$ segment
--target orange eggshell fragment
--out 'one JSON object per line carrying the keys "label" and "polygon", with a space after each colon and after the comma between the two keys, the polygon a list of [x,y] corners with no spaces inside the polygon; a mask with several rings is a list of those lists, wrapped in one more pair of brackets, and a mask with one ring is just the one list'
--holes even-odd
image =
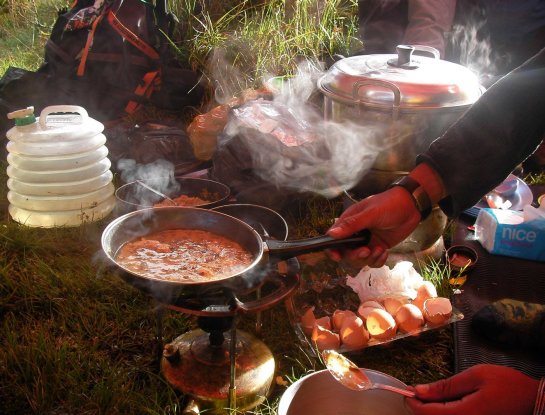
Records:
{"label": "orange eggshell fragment", "polygon": [[397,325],[392,315],[386,311],[382,309],[374,309],[369,312],[366,322],[366,327],[370,335],[376,339],[385,340],[392,338],[396,334],[397,330]]}
{"label": "orange eggshell fragment", "polygon": [[390,298],[385,298],[383,299],[383,303],[385,310],[389,312],[394,318],[399,308],[403,305],[407,303],[407,300],[402,298],[396,298],[392,297]]}
{"label": "orange eggshell fragment", "polygon": [[333,329],[339,331],[345,318],[348,316],[352,316],[356,317],[356,315],[353,311],[349,310],[335,310],[331,318],[333,327]]}
{"label": "orange eggshell fragment", "polygon": [[424,302],[424,309],[423,313],[424,317],[430,324],[435,325],[439,325],[444,323],[451,317],[452,313],[452,304],[448,298],[440,297],[435,298],[430,298]]}
{"label": "orange eggshell fragment", "polygon": [[314,327],[315,326],[316,318],[314,314],[314,307],[309,307],[301,317],[300,322],[301,322],[301,326],[304,333],[309,336],[311,335]]}
{"label": "orange eggshell fragment", "polygon": [[339,333],[341,342],[343,345],[350,349],[357,349],[365,347],[367,345],[370,336],[365,327],[363,320],[354,314],[345,316]]}
{"label": "orange eggshell fragment", "polygon": [[435,286],[429,281],[424,281],[423,283],[417,290],[416,298],[411,303],[415,305],[423,312],[423,306],[424,302],[428,299],[437,297],[437,292]]}
{"label": "orange eggshell fragment", "polygon": [[384,309],[383,305],[378,301],[373,300],[369,300],[364,302],[359,306],[366,307],[377,308]]}
{"label": "orange eggshell fragment", "polygon": [[339,334],[333,332],[318,325],[315,325],[312,334],[311,338],[312,340],[320,351],[328,349],[338,349],[340,346],[340,338]]}
{"label": "orange eggshell fragment", "polygon": [[318,325],[328,330],[331,330],[332,328],[331,318],[328,316],[323,316],[325,317],[317,318],[315,324],[316,325]]}
{"label": "orange eggshell fragment", "polygon": [[407,333],[417,330],[424,325],[425,321],[422,311],[418,307],[413,304],[403,304],[398,310],[395,316],[395,320],[400,330]]}
{"label": "orange eggshell fragment", "polygon": [[378,302],[370,300],[370,301],[363,302],[358,308],[357,313],[364,320],[366,320],[369,313],[371,311],[375,309],[380,309],[384,310],[384,306]]}

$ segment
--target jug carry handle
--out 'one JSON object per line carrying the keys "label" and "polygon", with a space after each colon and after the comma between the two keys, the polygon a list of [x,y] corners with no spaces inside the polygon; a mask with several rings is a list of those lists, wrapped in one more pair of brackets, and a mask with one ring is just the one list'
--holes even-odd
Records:
{"label": "jug carry handle", "polygon": [[369,85],[380,86],[390,90],[394,96],[394,101],[392,107],[392,117],[394,120],[398,118],[401,99],[401,94],[400,90],[396,84],[387,81],[375,79],[369,79],[356,82],[353,86],[352,93],[353,99],[358,101],[361,105],[365,106],[365,102],[361,99],[359,93],[361,88]]}
{"label": "jug carry handle", "polygon": [[47,126],[47,115],[54,113],[76,113],[80,115],[80,121],[74,124],[85,124],[88,118],[88,114],[86,110],[82,107],[73,105],[52,105],[54,106],[49,106],[43,109],[40,114],[39,121],[41,127],[46,128]]}

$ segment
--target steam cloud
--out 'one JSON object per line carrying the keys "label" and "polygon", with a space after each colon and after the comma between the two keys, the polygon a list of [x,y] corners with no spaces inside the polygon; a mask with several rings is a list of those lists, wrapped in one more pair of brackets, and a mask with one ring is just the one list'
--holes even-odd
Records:
{"label": "steam cloud", "polygon": [[[302,62],[298,67],[297,74],[274,90],[273,104],[259,103],[261,114],[256,114],[256,109],[249,109],[246,114],[239,110],[239,117],[232,117],[225,128],[226,140],[230,137],[245,137],[244,143],[251,154],[253,169],[262,179],[279,187],[314,193],[330,198],[338,195],[344,190],[352,188],[371,168],[378,154],[400,141],[402,137],[392,137],[385,139],[385,127],[374,124],[358,123],[347,119],[338,122],[325,119],[321,109],[313,101],[321,97],[317,87],[317,81],[323,74],[323,70],[317,65],[310,62]],[[265,137],[271,134],[286,136],[298,145],[284,147],[267,145]],[[254,133],[248,135],[248,123],[255,122]],[[216,78],[225,81],[233,81],[219,76]],[[261,121],[252,118],[252,111],[256,118],[263,117]],[[255,134],[256,130],[262,133],[262,138]],[[223,90],[230,90],[228,84]],[[249,122],[241,122],[242,118]]]}
{"label": "steam cloud", "polygon": [[472,20],[463,25],[455,25],[450,38],[451,48],[459,50],[459,63],[472,71],[485,83],[487,79],[497,74],[497,65],[492,59],[492,51],[489,38],[481,38],[478,33],[486,23],[486,20]]}

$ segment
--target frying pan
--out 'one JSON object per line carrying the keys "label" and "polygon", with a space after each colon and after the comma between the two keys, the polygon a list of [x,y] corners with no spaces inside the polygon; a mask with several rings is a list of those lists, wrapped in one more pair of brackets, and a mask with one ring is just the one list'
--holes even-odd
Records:
{"label": "frying pan", "polygon": [[[334,249],[353,248],[367,244],[370,238],[370,232],[366,231],[346,239],[334,239],[328,236],[321,236],[307,239],[286,241],[271,239],[264,240],[251,226],[232,216],[216,211],[198,208],[184,207],[164,207],[138,210],[119,217],[110,223],[103,232],[101,240],[102,248],[109,263],[117,269],[125,280],[164,302],[170,302],[181,294],[195,295],[209,289],[216,289],[220,287],[236,291],[252,285],[266,276],[269,262],[291,258],[302,254],[331,248]],[[126,243],[155,232],[175,229],[194,229],[207,231],[227,238],[238,243],[252,255],[252,262],[242,271],[211,278],[208,282],[186,280],[180,281],[166,281],[153,276],[135,272],[116,262],[118,250]]]}

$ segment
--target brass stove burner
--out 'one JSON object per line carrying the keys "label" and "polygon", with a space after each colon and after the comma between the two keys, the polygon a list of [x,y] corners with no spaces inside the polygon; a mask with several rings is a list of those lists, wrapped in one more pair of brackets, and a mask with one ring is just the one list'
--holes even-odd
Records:
{"label": "brass stove burner", "polygon": [[[238,330],[233,337],[233,330],[225,335],[225,340],[220,344],[213,344],[205,331],[198,329],[179,336],[171,343],[165,346],[161,363],[161,370],[167,381],[177,389],[190,395],[194,401],[187,406],[193,408],[197,405],[199,410],[206,410],[207,414],[224,414],[234,407],[239,411],[249,410],[263,402],[268,394],[274,377],[275,365],[274,357],[268,347],[262,342],[248,333]],[[234,373],[231,365],[233,345],[235,346]],[[234,336],[236,343],[231,342]],[[235,387],[233,387],[233,374]]]}
{"label": "brass stove burner", "polygon": [[[163,307],[176,311],[196,315],[199,328],[183,334],[163,347],[161,361],[161,371],[168,382],[179,391],[191,398],[185,409],[184,414],[198,414],[204,411],[208,414],[223,414],[249,410],[261,404],[267,397],[273,381],[275,369],[275,362],[271,351],[263,342],[246,332],[236,329],[237,315],[255,312],[259,318],[260,312],[273,306],[288,297],[299,284],[299,262],[293,258],[286,261],[286,273],[273,272],[256,291],[249,293],[236,293],[226,290],[215,295],[180,299],[175,303],[167,304]],[[158,339],[162,338],[162,324],[158,318]]]}

